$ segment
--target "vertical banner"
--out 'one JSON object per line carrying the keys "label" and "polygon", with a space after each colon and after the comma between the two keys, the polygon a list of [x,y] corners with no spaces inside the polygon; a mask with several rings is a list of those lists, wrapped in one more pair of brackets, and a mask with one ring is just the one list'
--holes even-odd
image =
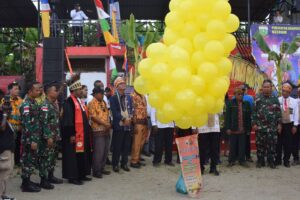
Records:
{"label": "vertical banner", "polygon": [[187,190],[190,197],[196,197],[196,198],[200,196],[200,191],[202,187],[202,179],[200,165],[199,153],[198,140],[198,136],[199,135],[195,134],[193,135],[184,137],[176,138],[176,142],[178,149],[180,159],[181,163],[181,167],[182,173]]}
{"label": "vertical banner", "polygon": [[[293,41],[295,37],[300,37],[300,25],[292,25],[276,24],[272,25],[258,24],[252,24],[251,27],[251,39],[258,31],[262,35],[267,44],[271,50],[277,52],[275,53],[280,53],[280,47],[283,41],[289,44]],[[281,67],[283,74],[283,79],[282,77],[283,82],[288,80],[292,82],[293,84],[298,85],[299,76],[300,58],[300,52],[299,48],[298,51],[292,54],[285,53],[281,56],[288,59],[281,63]],[[260,68],[273,82],[277,87],[278,81],[276,75],[276,67],[274,61],[268,61],[268,54],[262,52],[259,47],[256,41],[252,41],[252,53],[257,63]]]}

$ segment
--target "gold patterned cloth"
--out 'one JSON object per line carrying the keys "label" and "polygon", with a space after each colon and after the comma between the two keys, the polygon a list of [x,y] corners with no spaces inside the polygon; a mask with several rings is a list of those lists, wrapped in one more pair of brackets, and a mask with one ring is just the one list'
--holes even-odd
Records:
{"label": "gold patterned cloth", "polygon": [[133,117],[133,123],[136,124],[142,124],[146,125],[147,123],[147,102],[145,96],[141,95],[136,92],[135,91],[132,95],[133,105],[134,112]]}

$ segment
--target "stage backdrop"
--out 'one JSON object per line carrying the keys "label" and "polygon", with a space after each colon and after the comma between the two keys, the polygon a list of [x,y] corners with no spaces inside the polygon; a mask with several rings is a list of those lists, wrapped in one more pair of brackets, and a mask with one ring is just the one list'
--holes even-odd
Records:
{"label": "stage backdrop", "polygon": [[[260,31],[271,50],[272,50],[278,53],[280,52],[280,46],[283,41],[290,43],[296,36],[300,36],[300,26],[292,25],[277,24],[271,25],[253,24],[251,27],[251,37],[253,40],[253,37],[257,31]],[[268,62],[268,55],[262,52],[258,46],[256,41],[252,40],[252,53],[255,58],[257,63],[262,71],[266,73],[269,78],[273,81],[276,86],[278,82],[276,76],[276,69],[275,65],[273,61]],[[292,55],[288,55],[288,60],[292,63],[292,67],[290,70],[283,74],[283,81],[290,80],[296,85],[298,85],[300,61],[300,51],[298,48],[298,51]]]}

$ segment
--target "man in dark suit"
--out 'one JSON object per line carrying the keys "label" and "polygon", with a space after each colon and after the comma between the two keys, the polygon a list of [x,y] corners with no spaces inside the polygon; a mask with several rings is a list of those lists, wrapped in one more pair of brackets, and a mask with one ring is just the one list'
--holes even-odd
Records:
{"label": "man in dark suit", "polygon": [[128,156],[130,149],[131,138],[132,130],[132,119],[133,113],[132,100],[130,95],[125,94],[126,84],[123,78],[120,77],[115,80],[114,85],[116,89],[115,95],[110,98],[110,106],[113,118],[113,126],[112,147],[113,151],[112,156],[112,161],[113,171],[119,172],[119,166],[120,158],[121,156],[121,168],[125,171],[130,171],[127,164],[128,162]]}

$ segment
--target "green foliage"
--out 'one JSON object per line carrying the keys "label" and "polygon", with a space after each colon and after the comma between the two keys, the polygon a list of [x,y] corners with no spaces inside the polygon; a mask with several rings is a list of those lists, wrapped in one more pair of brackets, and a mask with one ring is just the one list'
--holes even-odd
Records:
{"label": "green foliage", "polygon": [[295,37],[289,46],[288,51],[287,49],[287,54],[289,54],[289,55],[293,54],[297,51],[299,47],[300,37],[298,36],[296,37]]}
{"label": "green foliage", "polygon": [[278,62],[279,58],[280,59],[278,54],[276,52],[272,51],[270,51],[268,55],[268,61],[274,60],[272,61]]}
{"label": "green foliage", "polygon": [[264,39],[260,32],[257,31],[254,36],[254,38],[258,45],[261,50],[265,53],[269,53],[270,51],[270,49],[268,45]]}
{"label": "green foliage", "polygon": [[280,53],[282,54],[286,53],[289,48],[290,45],[286,42],[282,42],[282,44],[280,46]]}

